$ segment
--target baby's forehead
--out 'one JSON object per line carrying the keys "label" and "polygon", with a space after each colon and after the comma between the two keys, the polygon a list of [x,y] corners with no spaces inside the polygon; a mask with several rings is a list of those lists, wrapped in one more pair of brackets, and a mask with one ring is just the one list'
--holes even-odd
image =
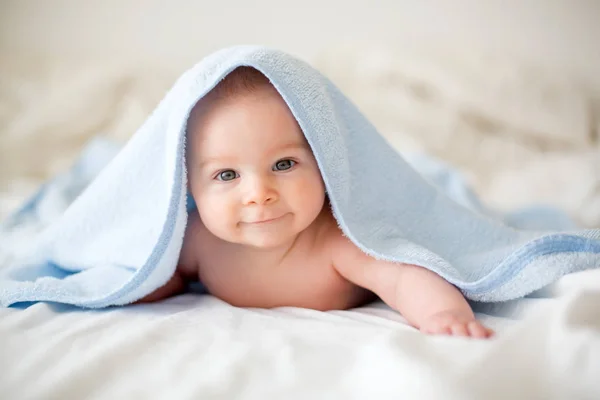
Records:
{"label": "baby's forehead", "polygon": [[[298,123],[283,101],[280,107],[272,108],[268,105],[265,109],[269,112],[256,111],[242,99],[229,98],[225,100],[218,100],[210,99],[205,103],[201,103],[188,124],[188,138],[191,146],[190,150],[204,155],[215,152],[220,153],[235,153],[246,148],[262,153],[274,153],[281,149],[308,149],[309,145]],[[236,110],[236,102],[240,102],[240,108]],[[228,110],[220,111],[219,107],[226,107]],[[221,103],[226,100],[227,104]]]}
{"label": "baby's forehead", "polygon": [[272,85],[268,84],[256,89],[250,90],[240,89],[234,92],[227,91],[227,92],[213,90],[209,92],[196,102],[190,112],[188,120],[188,130],[192,127],[196,127],[201,120],[214,113],[214,111],[224,107],[232,108],[239,107],[244,107],[247,103],[263,96],[273,96],[283,100],[276,89]]}

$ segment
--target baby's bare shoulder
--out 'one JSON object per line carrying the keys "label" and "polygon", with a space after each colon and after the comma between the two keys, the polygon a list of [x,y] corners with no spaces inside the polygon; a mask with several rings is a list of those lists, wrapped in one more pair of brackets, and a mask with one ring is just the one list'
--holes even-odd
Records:
{"label": "baby's bare shoulder", "polygon": [[376,259],[364,251],[340,230],[338,235],[331,235],[332,265],[335,270],[343,277],[357,285],[377,293],[383,287],[396,278],[394,278],[400,265]]}
{"label": "baby's bare shoulder", "polygon": [[189,215],[185,231],[177,269],[185,276],[197,276],[198,266],[199,259],[198,258],[197,245],[202,226],[201,221],[197,212],[191,212]]}
{"label": "baby's bare shoulder", "polygon": [[327,234],[327,238],[324,242],[328,247],[332,255],[332,260],[334,264],[345,264],[343,265],[355,264],[358,262],[364,262],[365,260],[370,258],[367,254],[363,253],[360,249],[352,240],[348,238],[337,224],[330,228]]}

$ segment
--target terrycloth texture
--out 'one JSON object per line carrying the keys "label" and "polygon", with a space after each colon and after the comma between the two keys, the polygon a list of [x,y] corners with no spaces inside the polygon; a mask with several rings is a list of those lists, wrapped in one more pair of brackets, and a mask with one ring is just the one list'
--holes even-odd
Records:
{"label": "terrycloth texture", "polygon": [[515,230],[482,210],[473,211],[454,201],[418,173],[390,147],[367,120],[326,78],[304,63],[280,52],[257,47],[234,47],[212,54],[183,75],[131,140],[55,223],[32,241],[28,258],[18,259],[0,282],[0,300],[4,306],[25,301],[56,301],[90,308],[131,303],[167,282],[175,269],[187,219],[184,144],[187,119],[191,108],[222,78],[238,66],[247,65],[262,71],[280,92],[300,124],[318,162],[337,219],[344,233],[364,251],[377,258],[421,265],[434,271],[458,287],[471,299],[492,302],[521,297],[550,283],[566,273],[600,266],[600,229],[549,233]]}

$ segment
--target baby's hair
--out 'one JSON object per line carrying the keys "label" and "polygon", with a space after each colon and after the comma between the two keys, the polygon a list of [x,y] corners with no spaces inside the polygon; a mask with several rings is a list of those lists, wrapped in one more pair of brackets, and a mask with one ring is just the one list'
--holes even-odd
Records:
{"label": "baby's hair", "polygon": [[236,94],[251,93],[270,85],[269,79],[259,71],[251,67],[243,66],[235,69],[231,72],[213,88],[210,95],[219,98],[228,98]]}

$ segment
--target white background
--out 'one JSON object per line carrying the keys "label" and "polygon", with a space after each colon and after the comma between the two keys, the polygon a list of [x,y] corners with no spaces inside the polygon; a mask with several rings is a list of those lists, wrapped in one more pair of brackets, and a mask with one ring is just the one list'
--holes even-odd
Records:
{"label": "white background", "polygon": [[270,0],[255,1],[237,0],[220,1],[106,0],[36,0],[1,0],[0,5],[0,50],[45,52],[58,56],[67,54],[88,57],[133,57],[171,64],[188,65],[213,50],[227,45],[251,43],[273,46],[306,58],[339,43],[366,41],[423,46],[429,45],[493,50],[502,53],[512,53],[520,57],[535,60],[549,67],[564,68],[593,76],[600,70],[600,2],[592,0],[556,1],[522,1],[432,0],[428,1],[392,0],[367,1],[363,0],[305,0],[301,2]]}

